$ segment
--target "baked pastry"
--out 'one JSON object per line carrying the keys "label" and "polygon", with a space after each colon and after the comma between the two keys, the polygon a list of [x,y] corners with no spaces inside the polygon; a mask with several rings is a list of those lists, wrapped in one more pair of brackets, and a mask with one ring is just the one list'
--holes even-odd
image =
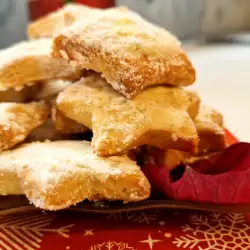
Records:
{"label": "baked pastry", "polygon": [[48,118],[49,113],[49,109],[48,105],[43,102],[34,102],[25,104],[17,103],[0,103],[0,151],[12,148],[19,143],[23,142],[32,131],[36,128],[44,123]]}
{"label": "baked pastry", "polygon": [[48,101],[52,100],[62,91],[67,87],[72,84],[72,81],[67,80],[63,80],[57,79],[59,80],[53,80],[45,81],[41,82],[41,86],[39,92],[34,96],[32,97],[36,100],[48,100]]}
{"label": "baked pastry", "polygon": [[195,91],[187,90],[184,86],[192,85],[195,80],[195,70],[184,52],[178,39],[169,32],[150,23],[131,10],[122,7],[103,10],[91,8],[78,4],[69,4],[60,9],[31,23],[27,30],[30,41],[24,41],[0,51],[0,195],[23,195],[38,208],[49,210],[57,210],[67,208],[85,200],[94,201],[113,201],[134,202],[149,199],[151,189],[150,184],[139,166],[143,167],[147,163],[166,166],[172,170],[181,164],[186,164],[208,157],[215,152],[223,150],[226,146],[224,135],[223,119],[219,112],[204,106],[200,107],[201,100]]}
{"label": "baked pastry", "polygon": [[12,89],[19,90],[23,88],[28,85],[28,86],[36,84],[39,80],[60,79],[74,79],[79,77],[82,71],[77,67],[76,63],[69,63],[68,60],[50,57],[51,47],[51,39],[41,39],[39,40],[29,41],[25,41],[15,44],[10,47],[0,51],[0,90],[4,91],[8,89]]}
{"label": "baked pastry", "polygon": [[219,151],[224,150],[226,147],[225,134],[224,130],[223,117],[219,112],[207,106],[203,105],[202,104],[200,111],[194,121],[197,129],[200,140],[199,147],[199,154],[216,152]]}
{"label": "baked pastry", "polygon": [[70,136],[61,134],[55,129],[54,124],[51,118],[49,118],[46,122],[32,131],[24,142],[26,143],[31,142],[36,142],[40,141],[41,142],[48,141],[67,140],[73,139]]}
{"label": "baked pastry", "polygon": [[40,18],[34,21],[29,24],[27,29],[27,33],[30,39],[46,38],[44,37],[50,38],[57,34],[61,31],[66,27],[71,25],[76,21],[80,19],[84,19],[95,14],[96,13],[100,12],[101,10],[93,8],[91,8],[81,4],[71,3],[73,4],[68,4],[66,5],[62,8],[58,10]]}
{"label": "baked pastry", "polygon": [[[17,165],[14,164],[14,162],[13,158],[9,157],[1,157],[1,153],[0,155],[1,162],[0,165],[0,194],[1,196],[12,195],[20,195],[24,194],[23,192],[18,174],[19,169]],[[3,153],[8,152],[7,150]]]}
{"label": "baked pastry", "polygon": [[89,129],[80,123],[77,122],[67,117],[54,106],[53,108],[52,106],[52,115],[53,125],[58,133],[66,135],[69,134],[73,134],[84,133],[88,131],[89,131]]}
{"label": "baked pastry", "polygon": [[110,200],[121,200],[125,202],[138,201],[148,198],[150,194],[150,184],[135,162],[131,160],[126,156],[118,156],[107,158],[100,158],[93,153],[89,142],[83,141],[56,141],[54,142],[43,142],[24,144],[16,149],[4,152],[0,154],[0,170],[1,174],[11,168],[17,170],[17,176],[20,176],[21,190],[35,206],[43,209],[54,210],[65,208],[87,199],[91,201]]}
{"label": "baked pastry", "polygon": [[97,74],[83,78],[77,83],[70,86],[58,95],[56,102],[57,108],[66,116],[84,125],[93,131],[93,135],[92,146],[95,153],[100,156],[120,155],[125,153],[130,149],[135,148],[141,145],[150,145],[165,149],[172,148],[185,151],[196,152],[198,141],[198,136],[193,122],[188,113],[189,110],[195,111],[198,108],[190,108],[194,105],[199,105],[197,93],[179,88],[160,86],[146,89],[132,100],[126,98],[115,91],[105,80]]}
{"label": "baked pastry", "polygon": [[216,152],[220,152],[226,148],[225,134],[224,130],[223,117],[219,112],[207,106],[202,105],[199,112],[198,116],[194,120],[195,125],[197,129],[199,140],[198,152],[194,155],[187,152],[169,149],[167,150],[163,150],[151,147],[147,147],[147,151],[148,155],[152,156],[158,165],[166,165],[168,168],[173,169],[178,165],[182,163],[187,163],[192,162],[211,155]]}
{"label": "baked pastry", "polygon": [[81,21],[77,22],[68,28],[62,31],[62,33],[55,37],[53,45],[53,56],[58,57],[65,57],[76,61],[84,68],[92,70],[101,74],[112,86],[116,90],[124,95],[128,98],[132,98],[141,92],[145,87],[160,84],[167,84],[175,86],[184,85],[191,85],[195,80],[195,71],[191,63],[180,46],[180,42],[171,34],[165,30],[154,25],[146,21],[139,15],[126,9],[118,8],[103,12],[102,14],[96,15],[86,21]]}

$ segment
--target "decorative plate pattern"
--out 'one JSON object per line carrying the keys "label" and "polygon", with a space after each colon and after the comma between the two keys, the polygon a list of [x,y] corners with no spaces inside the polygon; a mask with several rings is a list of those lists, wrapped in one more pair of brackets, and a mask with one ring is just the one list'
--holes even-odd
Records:
{"label": "decorative plate pattern", "polygon": [[57,213],[46,213],[41,211],[37,211],[13,214],[0,217],[0,249],[17,250],[55,249],[78,250],[124,250],[128,249],[133,250],[158,250],[191,249],[195,250],[250,249],[250,225],[247,224],[242,214],[227,214],[183,211],[165,210],[160,211],[154,210],[145,211],[100,215],[94,214],[65,212]]}

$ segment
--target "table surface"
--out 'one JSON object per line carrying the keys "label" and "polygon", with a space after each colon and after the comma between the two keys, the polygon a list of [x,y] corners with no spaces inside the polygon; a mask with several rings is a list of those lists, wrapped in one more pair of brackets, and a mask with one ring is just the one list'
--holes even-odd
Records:
{"label": "table surface", "polygon": [[[69,212],[51,213],[39,211],[0,216],[0,249],[15,250],[111,250],[165,250],[190,249],[195,250],[250,249],[250,226],[246,223],[244,215],[238,214],[224,214],[204,212],[164,210],[160,211],[153,211],[131,212],[122,214],[101,215]],[[193,87],[199,91],[204,102],[218,109],[224,114],[227,127],[241,140],[250,141],[250,135],[249,131],[250,123],[249,113],[250,103],[250,47],[242,46],[218,47],[192,47],[187,50],[197,70],[197,84]]]}

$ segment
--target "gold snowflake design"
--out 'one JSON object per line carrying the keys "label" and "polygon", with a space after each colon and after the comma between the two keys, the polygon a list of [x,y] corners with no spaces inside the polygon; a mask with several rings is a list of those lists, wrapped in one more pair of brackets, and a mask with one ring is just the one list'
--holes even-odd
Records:
{"label": "gold snowflake design", "polygon": [[92,246],[89,250],[137,250],[134,248],[129,246],[128,243],[124,242],[106,241],[108,242],[103,242],[103,243]]}
{"label": "gold snowflake design", "polygon": [[131,212],[121,213],[111,214],[107,216],[107,219],[122,220],[126,219],[135,222],[133,223],[144,224],[149,224],[157,219],[157,210],[149,210],[149,211]]}
{"label": "gold snowflake design", "polygon": [[178,248],[191,249],[196,247],[200,250],[236,250],[240,249],[249,250],[250,248],[250,226],[245,223],[244,215],[240,214],[229,214],[225,215],[217,213],[212,213],[207,216],[195,214],[190,215],[190,219],[191,225],[186,225],[182,227],[182,231],[186,234],[184,236],[176,237],[173,242]]}
{"label": "gold snowflake design", "polygon": [[39,248],[42,241],[43,234],[47,232],[56,233],[60,235],[65,238],[69,238],[69,230],[74,226],[73,224],[58,228],[47,228],[55,218],[55,214],[50,213],[46,213],[34,211],[35,212],[30,212],[14,214],[0,217],[0,249],[23,250],[35,250]]}

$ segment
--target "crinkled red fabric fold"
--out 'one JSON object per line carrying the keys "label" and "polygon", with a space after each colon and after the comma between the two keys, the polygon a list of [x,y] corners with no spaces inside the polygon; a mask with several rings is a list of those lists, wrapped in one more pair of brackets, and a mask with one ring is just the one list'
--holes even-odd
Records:
{"label": "crinkled red fabric fold", "polygon": [[163,192],[168,197],[178,200],[186,200],[200,202],[231,204],[236,203],[250,203],[250,143],[239,142],[229,147],[223,152],[213,156],[207,160],[202,160],[190,165],[180,166],[171,173],[166,166],[146,165],[142,168],[154,189]]}

